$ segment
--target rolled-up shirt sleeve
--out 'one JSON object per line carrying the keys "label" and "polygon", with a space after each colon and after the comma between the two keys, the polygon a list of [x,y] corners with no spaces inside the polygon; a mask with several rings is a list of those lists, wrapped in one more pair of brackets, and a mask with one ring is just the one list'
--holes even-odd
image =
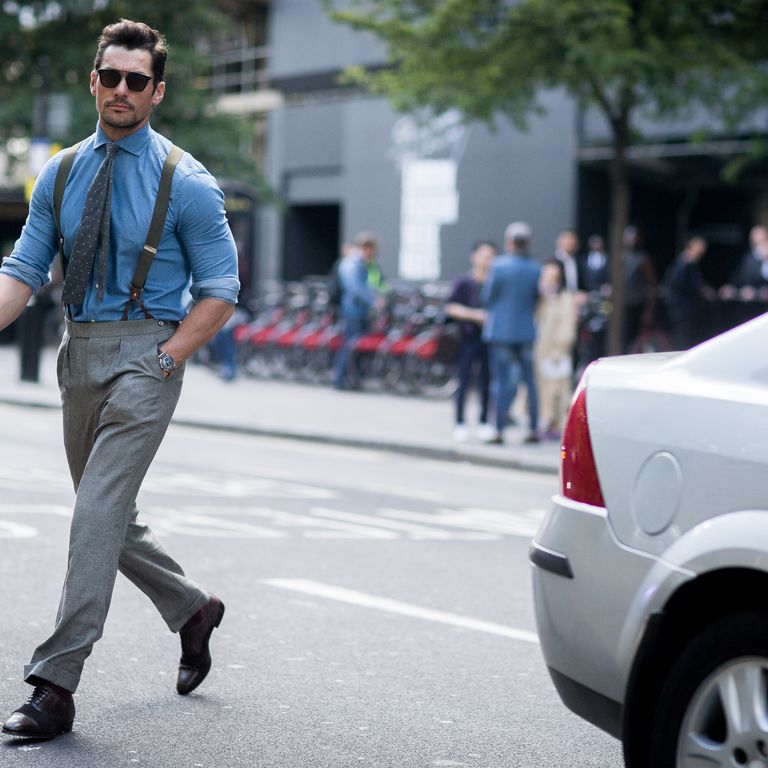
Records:
{"label": "rolled-up shirt sleeve", "polygon": [[50,266],[59,246],[53,210],[53,186],[60,159],[55,157],[48,161],[39,175],[32,192],[27,220],[10,256],[5,259],[0,267],[0,273],[10,276],[28,286],[34,293],[50,280]]}
{"label": "rolled-up shirt sleeve", "polygon": [[224,211],[224,196],[212,176],[202,169],[182,177],[179,189],[180,197],[180,210],[178,224],[178,235],[189,259],[191,271],[190,293],[194,302],[206,298],[214,298],[236,305],[240,286],[238,275],[238,262],[236,246]]}

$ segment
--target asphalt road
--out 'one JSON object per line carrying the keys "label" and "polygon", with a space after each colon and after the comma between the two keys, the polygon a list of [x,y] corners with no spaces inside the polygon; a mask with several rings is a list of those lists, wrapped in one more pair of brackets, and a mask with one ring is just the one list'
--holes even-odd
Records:
{"label": "asphalt road", "polygon": [[[89,660],[76,698],[77,716],[73,733],[42,744],[2,738],[0,766],[204,768],[211,766],[340,767],[365,765],[425,768],[429,766],[620,768],[619,744],[569,713],[558,700],[540,656],[534,629],[527,548],[556,483],[555,477],[307,443],[215,433],[173,426],[140,493],[139,507],[189,574],[224,600],[228,611],[212,642],[214,665],[207,682],[190,697],[178,697],[174,688],[179,646],[144,596],[120,577],[104,635]],[[0,720],[23,702],[30,689],[20,681],[21,667],[51,627],[66,565],[66,539],[73,496],[60,444],[58,412],[0,406],[0,581],[5,597],[0,629]]]}

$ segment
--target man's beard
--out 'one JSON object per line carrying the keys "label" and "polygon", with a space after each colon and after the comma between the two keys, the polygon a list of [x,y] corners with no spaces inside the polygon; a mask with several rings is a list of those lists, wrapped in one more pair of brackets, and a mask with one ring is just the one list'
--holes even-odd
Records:
{"label": "man's beard", "polygon": [[[124,102],[113,102],[105,106],[100,115],[102,121],[107,125],[113,128],[122,129],[131,129],[141,124],[144,118],[139,118],[135,109]],[[129,107],[129,111],[121,112],[111,112],[109,108],[116,104],[120,104],[124,106]]]}
{"label": "man's beard", "polygon": [[139,120],[133,120],[129,122],[115,122],[108,119],[103,118],[103,122],[107,125],[113,128],[122,129],[130,129],[135,127],[142,122]]}

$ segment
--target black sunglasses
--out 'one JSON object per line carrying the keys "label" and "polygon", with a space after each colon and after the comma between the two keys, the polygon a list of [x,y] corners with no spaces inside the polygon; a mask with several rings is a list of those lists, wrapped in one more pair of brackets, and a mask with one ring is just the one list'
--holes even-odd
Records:
{"label": "black sunglasses", "polygon": [[128,88],[131,92],[140,92],[144,91],[148,83],[153,77],[134,72],[127,72],[122,70],[107,68],[100,68],[97,72],[101,85],[107,88],[116,88],[124,77]]}

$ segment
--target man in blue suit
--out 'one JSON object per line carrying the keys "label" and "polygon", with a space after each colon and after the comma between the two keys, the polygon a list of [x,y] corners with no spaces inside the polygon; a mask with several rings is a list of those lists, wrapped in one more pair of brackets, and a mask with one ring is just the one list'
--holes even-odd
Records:
{"label": "man in blue suit", "polygon": [[522,222],[513,222],[505,230],[505,253],[495,259],[483,289],[483,298],[488,311],[482,338],[490,345],[492,388],[494,398],[496,435],[491,442],[501,445],[509,409],[520,378],[527,386],[530,430],[525,443],[538,443],[538,406],[533,357],[533,345],[535,338],[534,314],[538,300],[540,267],[529,255],[532,233],[530,226]]}

